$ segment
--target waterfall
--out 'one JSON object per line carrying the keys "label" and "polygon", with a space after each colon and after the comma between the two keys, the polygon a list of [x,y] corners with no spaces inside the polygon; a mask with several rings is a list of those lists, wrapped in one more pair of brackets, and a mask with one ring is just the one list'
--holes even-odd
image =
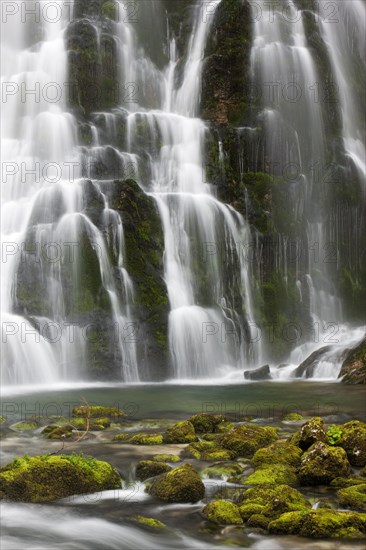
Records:
{"label": "waterfall", "polygon": [[[182,380],[233,377],[266,361],[275,366],[271,343],[260,336],[266,325],[264,281],[278,311],[271,312],[281,320],[302,314],[311,334],[320,331],[322,337],[314,342],[304,337],[290,356],[291,370],[282,370],[278,376],[292,376],[294,365],[323,344],[331,326],[336,326],[341,343],[331,350],[313,376],[328,378],[337,376],[344,347],[355,343],[363,329],[348,325],[338,277],[343,268],[354,286],[352,269],[364,240],[357,235],[366,215],[353,203],[340,214],[341,186],[326,178],[334,171],[342,175],[341,183],[358,182],[365,188],[365,141],[358,73],[365,69],[364,34],[365,2],[336,2],[338,25],[330,24],[325,0],[305,9],[301,0],[250,3],[252,11],[249,74],[245,76],[261,94],[260,106],[255,103],[250,114],[229,123],[230,97],[222,100],[219,122],[205,113],[205,73],[215,40],[219,40],[217,12],[233,8],[219,0],[173,5],[161,0],[71,3],[55,0],[61,16],[52,20],[44,0],[28,3],[40,13],[38,18],[15,9],[3,27],[3,89],[2,276],[3,384],[54,384],[107,377],[129,383],[170,378]],[[261,203],[261,185],[270,180],[282,193],[284,204],[273,213],[271,191]],[[336,105],[328,108],[319,98],[324,91],[335,93]],[[216,146],[216,180],[205,164]],[[257,188],[247,186],[246,176],[261,171]],[[261,222],[252,225],[252,213],[259,204]],[[228,154],[227,143],[233,137],[235,152]],[[238,102],[250,103],[244,88]],[[125,337],[130,331],[139,332],[139,339]],[[153,248],[150,260],[145,255],[144,246]],[[341,255],[348,245],[348,265]],[[355,227],[346,225],[354,214]],[[292,266],[291,247],[297,255]],[[261,234],[262,221],[269,233]],[[135,230],[141,241],[130,238]],[[150,286],[158,280],[159,292]],[[93,97],[94,80],[99,96]],[[148,241],[154,224],[156,235]],[[235,199],[228,197],[235,186]]]}
{"label": "waterfall", "polygon": [[[294,350],[289,359],[291,364],[299,364],[308,354],[326,343],[336,344],[315,369],[314,377],[327,378],[336,378],[340,370],[342,353],[347,345],[351,345],[361,338],[364,330],[356,328],[352,331],[344,322],[341,301],[332,279],[330,255],[337,257],[336,242],[329,242],[328,219],[331,210],[323,203],[328,170],[335,165],[329,161],[325,115],[328,106],[325,99],[319,100],[319,84],[323,85],[326,95],[335,90],[339,95],[342,119],[342,136],[346,153],[353,161],[364,186],[365,180],[364,160],[365,154],[361,107],[351,85],[353,72],[352,58],[364,60],[362,45],[363,32],[361,28],[365,18],[365,4],[361,2],[336,2],[337,25],[327,19],[325,3],[321,1],[318,14],[305,10],[311,13],[326,44],[333,71],[334,82],[324,82],[314,60],[314,51],[309,47],[304,25],[304,11],[296,1],[274,3],[262,2],[253,5],[254,39],[251,54],[252,81],[262,93],[262,109],[260,116],[265,132],[265,149],[266,161],[273,175],[282,177],[289,169],[293,171],[291,178],[292,190],[289,206],[305,230],[303,244],[308,251],[308,270],[303,281],[296,279],[301,302],[304,298],[301,288],[306,284],[313,327],[312,336],[318,331],[318,337]],[[329,330],[334,328],[336,338],[330,338]],[[285,279],[287,266],[280,270]],[[278,374],[287,378],[288,370]]]}
{"label": "waterfall", "polygon": [[[107,199],[100,189],[82,179],[82,166],[86,164],[85,154],[78,146],[75,118],[66,110],[67,54],[65,44],[65,32],[69,19],[65,4],[59,0],[60,17],[53,19],[42,11],[45,2],[35,2],[33,8],[39,10],[38,17],[24,16],[22,9],[4,25],[4,57],[2,81],[6,105],[3,120],[3,157],[2,222],[3,279],[2,286],[2,324],[4,345],[2,379],[3,384],[53,383],[88,377],[88,367],[94,339],[89,335],[95,328],[93,324],[75,316],[73,302],[77,302],[84,312],[95,299],[86,288],[85,265],[87,253],[97,268],[112,314],[117,351],[112,351],[120,360],[120,377],[128,382],[139,379],[134,342],[127,343],[119,336],[131,318],[129,303],[133,302],[133,284],[125,268],[123,227],[120,217],[109,207]],[[102,220],[99,229],[86,213],[87,197],[89,192],[100,193]],[[126,306],[122,305],[114,280],[108,247],[115,253]],[[93,139],[98,146],[98,137],[94,131]],[[104,242],[106,231],[110,242]]]}

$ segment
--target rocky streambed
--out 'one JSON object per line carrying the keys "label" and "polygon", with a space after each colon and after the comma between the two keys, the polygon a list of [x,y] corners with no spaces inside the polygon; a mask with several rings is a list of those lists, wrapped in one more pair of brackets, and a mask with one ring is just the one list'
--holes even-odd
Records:
{"label": "rocky streambed", "polygon": [[[3,549],[44,548],[48,546],[72,549],[95,548],[205,548],[242,546],[265,549],[288,548],[362,548],[366,537],[366,423],[344,418],[339,422],[333,417],[305,417],[295,412],[278,419],[245,418],[240,421],[229,415],[201,413],[183,419],[149,419],[131,420],[119,408],[84,405],[73,408],[70,417],[44,417],[11,424],[2,422],[2,467],[0,471],[0,495],[3,502]],[[46,526],[43,517],[50,518]]]}

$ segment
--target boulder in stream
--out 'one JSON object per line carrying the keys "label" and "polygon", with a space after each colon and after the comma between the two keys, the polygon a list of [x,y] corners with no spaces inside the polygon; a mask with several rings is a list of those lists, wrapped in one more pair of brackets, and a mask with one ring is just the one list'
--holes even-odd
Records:
{"label": "boulder in stream", "polygon": [[244,371],[244,378],[248,380],[267,380],[271,378],[269,365],[265,365],[255,370],[250,370]]}

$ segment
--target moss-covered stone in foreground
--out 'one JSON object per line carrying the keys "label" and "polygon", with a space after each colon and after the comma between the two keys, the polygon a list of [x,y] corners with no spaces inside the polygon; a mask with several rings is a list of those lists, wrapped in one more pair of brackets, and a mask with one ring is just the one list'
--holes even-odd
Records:
{"label": "moss-covered stone in foreground", "polygon": [[338,538],[361,539],[366,538],[366,514],[349,513],[320,509],[321,510],[298,511],[285,513],[269,524],[269,532],[272,534],[291,534],[314,538]]}
{"label": "moss-covered stone in foreground", "polygon": [[239,510],[237,506],[231,502],[223,500],[218,500],[209,503],[208,505],[203,508],[202,513],[209,520],[219,524],[224,524],[239,525],[243,523],[243,521],[240,515]]}
{"label": "moss-covered stone in foreground", "polygon": [[205,487],[195,469],[190,465],[184,465],[170,471],[156,479],[149,488],[148,490],[150,494],[166,502],[189,503],[193,503],[197,502],[203,498],[205,493]]}
{"label": "moss-covered stone in foreground", "polygon": [[120,477],[115,469],[109,463],[80,455],[42,455],[44,456],[25,457],[16,459],[11,463],[0,469],[0,479],[1,483],[0,498],[20,502],[47,502],[52,501],[76,494],[90,493],[105,490],[119,488],[121,484]]}
{"label": "moss-covered stone in foreground", "polygon": [[249,489],[243,494],[239,500],[241,517],[246,521],[254,514],[260,514],[270,519],[274,519],[287,512],[302,510],[308,510],[312,507],[310,504],[299,491],[284,484],[275,486],[258,487]]}
{"label": "moss-covered stone in foreground", "polygon": [[312,445],[318,441],[321,441],[328,444],[328,439],[324,427],[324,422],[322,418],[318,417],[314,417],[303,425],[301,428],[300,433],[298,440],[298,446],[303,450],[307,450]]}

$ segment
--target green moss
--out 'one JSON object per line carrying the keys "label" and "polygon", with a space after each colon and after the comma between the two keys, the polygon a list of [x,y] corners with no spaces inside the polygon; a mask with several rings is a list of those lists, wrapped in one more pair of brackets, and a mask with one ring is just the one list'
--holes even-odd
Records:
{"label": "green moss", "polygon": [[203,477],[218,479],[226,479],[232,476],[238,475],[242,473],[243,469],[238,463],[232,462],[222,462],[210,466],[202,471],[201,473]]}
{"label": "green moss", "polygon": [[139,515],[138,515],[131,518],[132,520],[137,522],[140,525],[154,530],[161,529],[165,529],[166,525],[162,522],[161,521],[154,518],[147,517]]}
{"label": "green moss", "polygon": [[113,437],[112,441],[123,442],[128,442],[132,436],[130,433],[121,433],[123,434],[118,434]]}
{"label": "green moss", "polygon": [[153,456],[153,460],[160,462],[167,462],[176,463],[181,461],[181,459],[178,455],[164,454],[158,454]]}
{"label": "green moss", "polygon": [[210,503],[203,508],[202,513],[207,519],[215,523],[221,524],[234,525],[241,525],[243,521],[240,515],[239,510],[237,506],[231,502],[223,500],[217,500]]}
{"label": "green moss", "polygon": [[194,427],[192,423],[188,421],[183,421],[175,424],[170,428],[163,434],[163,439],[164,443],[172,444],[183,443],[190,443],[198,440]]}
{"label": "green moss", "polygon": [[223,415],[214,415],[205,413],[201,413],[193,416],[188,419],[194,427],[196,433],[205,433],[209,432],[212,433],[217,432],[220,424],[226,420]]}
{"label": "green moss", "polygon": [[293,467],[297,467],[300,465],[302,452],[300,448],[285,441],[279,440],[266,447],[260,449],[254,454],[252,462],[253,462],[254,466],[258,466],[266,464],[280,463],[289,465]]}
{"label": "green moss", "polygon": [[24,422],[19,422],[10,426],[10,427],[12,430],[21,431],[27,431],[34,430],[38,428],[38,424],[35,422],[28,422],[22,421]]}
{"label": "green moss", "polygon": [[0,424],[4,423],[6,420],[4,417],[0,416]]}
{"label": "green moss", "polygon": [[298,535],[311,538],[347,538],[350,534],[352,539],[359,531],[359,537],[364,538],[366,531],[366,514],[346,513],[320,509],[307,511],[289,512],[284,514],[269,524],[269,532],[272,534],[289,534]]}
{"label": "green moss", "polygon": [[235,428],[232,430],[224,434],[221,440],[221,446],[226,449],[233,452],[237,456],[252,456],[259,448],[264,447],[271,443],[277,439],[277,434],[275,429],[271,427],[262,427],[251,424],[245,424]]}
{"label": "green moss", "polygon": [[330,484],[331,487],[342,488],[353,486],[366,483],[364,477],[360,476],[351,476],[349,477],[338,477],[332,480]]}
{"label": "green moss", "polygon": [[343,507],[351,508],[355,510],[366,511],[366,483],[362,484],[359,484],[341,489],[337,493],[339,504]]}
{"label": "green moss", "polygon": [[129,441],[131,444],[140,445],[161,445],[163,442],[163,436],[160,434],[143,433],[140,433],[133,435]]}
{"label": "green moss", "polygon": [[318,417],[314,417],[302,426],[300,432],[300,436],[298,441],[298,445],[301,449],[306,450],[315,443],[319,441],[326,443],[328,443],[328,438],[324,429],[324,422],[322,418]]}
{"label": "green moss", "polygon": [[247,524],[248,526],[262,529],[267,530],[269,522],[270,522],[269,518],[261,514],[254,514],[248,519]]}
{"label": "green moss", "polygon": [[284,464],[264,464],[253,473],[246,478],[245,483],[249,485],[271,485],[276,484],[297,485],[298,481],[294,468],[291,467]]}
{"label": "green moss", "polygon": [[136,478],[143,481],[151,477],[153,477],[169,471],[171,470],[171,467],[167,464],[163,462],[159,462],[151,460],[143,460],[138,463],[136,467]]}
{"label": "green moss", "polygon": [[248,521],[252,515],[261,514],[269,519],[273,519],[278,517],[284,513],[297,510],[306,510],[311,508],[311,504],[307,501],[299,491],[287,485],[279,485],[277,486],[267,485],[261,486],[247,490],[241,497],[239,502],[240,506],[240,513],[244,521]]}
{"label": "green moss", "polygon": [[89,493],[109,489],[119,488],[121,484],[119,475],[108,463],[80,455],[42,455],[44,456],[25,457],[16,459],[11,463],[0,469],[0,477],[2,488],[0,492],[0,497],[14,501],[33,502],[46,502],[55,500],[75,494]]}
{"label": "green moss", "polygon": [[205,488],[198,474],[191,465],[184,465],[176,468],[156,479],[149,488],[149,493],[163,501],[170,502],[192,503],[197,502],[203,498],[205,493]]}
{"label": "green moss", "polygon": [[42,434],[46,435],[48,439],[61,439],[68,438],[72,437],[75,427],[71,424],[66,424],[62,426],[56,424],[52,424],[47,426],[42,430]]}
{"label": "green moss", "polygon": [[363,422],[355,420],[347,423],[341,426],[342,434],[342,438],[338,443],[346,452],[351,465],[361,467],[366,466],[366,424]]}
{"label": "green moss", "polygon": [[346,452],[340,448],[328,446],[321,442],[317,442],[303,455],[300,468],[298,474],[302,485],[319,485],[328,484],[335,478],[349,475],[351,471]]}
{"label": "green moss", "polygon": [[286,422],[295,422],[299,421],[304,420],[304,418],[301,414],[294,412],[292,413],[290,413],[284,416],[282,420]]}
{"label": "green moss", "polygon": [[233,452],[226,449],[216,448],[212,448],[214,449],[209,449],[203,452],[202,456],[201,454],[201,459],[207,461],[216,461],[229,460],[233,458]]}
{"label": "green moss", "polygon": [[118,408],[114,407],[95,406],[84,405],[73,408],[72,412],[73,416],[80,417],[85,417],[83,418],[89,417],[93,418],[98,417],[117,418],[125,416],[124,412]]}

